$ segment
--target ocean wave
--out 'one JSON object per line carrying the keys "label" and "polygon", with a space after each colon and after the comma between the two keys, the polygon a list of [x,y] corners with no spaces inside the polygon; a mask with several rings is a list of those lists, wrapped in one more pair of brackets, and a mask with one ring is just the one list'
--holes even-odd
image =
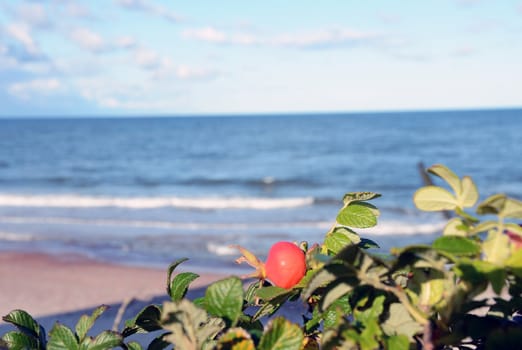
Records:
{"label": "ocean wave", "polygon": [[382,221],[377,226],[370,228],[361,230],[361,235],[367,234],[376,235],[426,235],[440,233],[443,229],[445,225],[445,222],[427,223],[419,223],[396,221]]}
{"label": "ocean wave", "polygon": [[95,196],[67,195],[36,195],[4,194],[0,196],[0,206],[21,207],[47,207],[80,208],[115,207],[133,209],[150,209],[166,207],[207,210],[226,209],[246,209],[263,210],[309,206],[314,204],[314,197],[306,197],[269,198],[259,197],[149,197],[117,197]]}
{"label": "ocean wave", "polygon": [[35,239],[34,235],[24,233],[6,232],[4,232],[0,231],[0,241],[22,242],[27,242],[36,240]]}

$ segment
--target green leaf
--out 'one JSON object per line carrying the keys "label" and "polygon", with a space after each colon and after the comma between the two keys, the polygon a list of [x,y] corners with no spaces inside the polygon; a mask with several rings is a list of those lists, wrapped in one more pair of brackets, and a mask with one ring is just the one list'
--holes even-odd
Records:
{"label": "green leaf", "polygon": [[352,313],[352,310],[349,301],[348,295],[347,294],[334,301],[324,313],[323,317],[324,319],[324,329],[336,327],[344,317]]}
{"label": "green leaf", "polygon": [[263,287],[259,289],[257,289],[255,293],[257,297],[261,298],[263,300],[268,301],[273,299],[279,296],[287,294],[292,293],[292,291],[287,289],[275,286],[270,286],[266,287]]}
{"label": "green leaf", "polygon": [[388,350],[406,350],[410,349],[409,339],[407,336],[400,334],[402,335],[394,335],[389,337],[385,339],[385,348]]}
{"label": "green leaf", "polygon": [[462,208],[466,208],[474,206],[478,200],[479,196],[477,188],[475,184],[471,178],[467,176],[463,176],[461,184],[462,184],[462,192],[457,192],[458,207]]}
{"label": "green leaf", "polygon": [[415,204],[418,209],[426,211],[431,211],[454,210],[457,206],[457,201],[455,197],[449,192],[441,187],[433,186],[427,186],[421,188],[415,192],[413,199]]}
{"label": "green leaf", "polygon": [[375,226],[377,223],[378,210],[377,212],[375,207],[367,203],[358,202],[354,202],[349,205],[343,208],[339,213],[337,217],[337,221],[340,225],[359,228],[366,228]]}
{"label": "green leaf", "polygon": [[355,201],[366,201],[381,197],[381,194],[376,193],[372,192],[351,192],[344,195],[343,200],[345,206]]}
{"label": "green leaf", "polygon": [[258,346],[258,350],[300,350],[304,336],[299,326],[294,324],[282,317],[277,317],[268,324],[267,330],[263,335]]}
{"label": "green leaf", "polygon": [[352,244],[360,244],[361,240],[360,236],[355,232],[344,227],[337,227],[333,232],[328,234],[325,239],[324,243],[328,250],[336,254],[346,246]]}
{"label": "green leaf", "polygon": [[[87,349],[90,350],[105,350],[120,346],[123,342],[123,337],[116,332],[110,331],[104,331],[94,338],[94,340],[89,341]],[[86,340],[88,339],[90,338],[86,338]]]}
{"label": "green leaf", "polygon": [[353,277],[343,278],[338,278],[328,285],[323,293],[323,297],[320,301],[320,310],[324,311],[328,308],[338,300],[350,292],[359,284],[359,280],[354,276]]}
{"label": "green leaf", "polygon": [[142,346],[137,342],[135,341],[133,341],[126,344],[128,350],[143,350]]}
{"label": "green leaf", "polygon": [[49,334],[49,340],[47,346],[47,350],[74,350],[79,348],[78,340],[71,330],[67,327],[61,324],[56,323],[52,329]]}
{"label": "green leaf", "polygon": [[434,241],[432,245],[434,249],[451,254],[458,255],[475,255],[479,254],[481,250],[481,246],[476,242],[464,237],[454,236],[443,236],[438,238]]}
{"label": "green leaf", "polygon": [[388,312],[389,316],[382,324],[382,328],[385,333],[390,336],[396,336],[401,335],[406,336],[406,344],[408,344],[408,339],[412,339],[415,334],[420,333],[424,328],[419,324],[412,318],[407,310],[402,303],[393,303],[389,306],[389,310]]}
{"label": "green leaf", "polygon": [[427,169],[428,172],[433,174],[441,178],[448,183],[453,190],[455,194],[461,193],[462,189],[462,185],[460,180],[458,176],[448,168],[441,164],[436,164]]}
{"label": "green leaf", "polygon": [[110,307],[103,305],[94,310],[91,316],[86,315],[82,315],[76,325],[75,329],[80,343],[86,336],[88,331],[91,329],[95,322],[103,312],[104,312]]}
{"label": "green leaf", "polygon": [[323,287],[327,285],[340,277],[353,276],[354,274],[353,270],[348,270],[344,265],[338,264],[331,264],[325,266],[317,272],[312,276],[309,282],[303,290],[302,295],[303,300],[308,299],[318,288]]}
{"label": "green leaf", "polygon": [[179,259],[170,264],[167,269],[167,293],[170,297],[171,295],[171,285],[172,275],[175,269],[182,263],[188,260],[188,258],[182,258],[180,259]]}
{"label": "green leaf", "polygon": [[13,310],[7,315],[2,317],[3,321],[10,323],[16,326],[20,331],[33,337],[38,338],[40,330],[38,323],[34,320],[30,314],[23,310]]}
{"label": "green leaf", "polygon": [[236,325],[242,311],[243,297],[244,293],[241,281],[238,277],[231,277],[216,282],[210,285],[206,290],[205,297],[206,302],[205,306],[208,312],[215,316],[222,317],[226,319],[229,325],[233,326]]}
{"label": "green leaf", "polygon": [[180,300],[185,297],[189,286],[191,282],[192,282],[199,277],[199,275],[191,272],[185,272],[177,274],[172,280],[170,287],[170,296],[172,301],[176,301]]}
{"label": "green leaf", "polygon": [[12,331],[3,335],[2,340],[8,344],[8,349],[13,350],[21,350],[34,349],[38,349],[38,345],[36,339],[21,332],[17,331]]}

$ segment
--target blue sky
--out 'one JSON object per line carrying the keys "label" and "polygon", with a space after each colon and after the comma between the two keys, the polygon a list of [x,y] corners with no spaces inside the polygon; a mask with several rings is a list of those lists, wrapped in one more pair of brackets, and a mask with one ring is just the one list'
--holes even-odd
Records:
{"label": "blue sky", "polygon": [[8,1],[0,3],[0,116],[152,115],[296,112],[370,111],[522,107],[522,1],[465,0],[401,1],[271,1],[254,1],[66,0]]}

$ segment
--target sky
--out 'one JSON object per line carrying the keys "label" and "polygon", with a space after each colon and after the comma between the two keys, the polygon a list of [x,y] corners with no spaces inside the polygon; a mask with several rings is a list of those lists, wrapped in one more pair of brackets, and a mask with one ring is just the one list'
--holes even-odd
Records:
{"label": "sky", "polygon": [[0,117],[35,116],[99,116],[235,114],[341,112],[499,108],[522,107],[522,0],[351,1],[347,0],[253,1],[214,0],[184,1],[137,0],[39,0],[25,1],[3,0],[0,4]]}

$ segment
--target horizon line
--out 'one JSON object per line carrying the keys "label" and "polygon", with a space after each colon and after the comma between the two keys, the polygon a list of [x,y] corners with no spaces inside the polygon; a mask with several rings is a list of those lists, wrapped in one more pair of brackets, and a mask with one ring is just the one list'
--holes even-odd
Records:
{"label": "horizon line", "polygon": [[4,115],[0,115],[0,120],[25,119],[113,119],[156,118],[218,118],[229,117],[233,118],[250,117],[271,117],[275,116],[288,117],[306,116],[329,115],[356,115],[393,114],[434,113],[449,112],[510,111],[522,110],[522,105],[520,106],[488,107],[466,107],[444,108],[409,109],[371,110],[345,111],[293,111],[251,112],[210,113],[168,113],[147,114],[143,113],[137,114],[123,114],[119,113],[111,114],[64,114],[54,115],[50,114],[34,115],[16,115],[10,116]]}

